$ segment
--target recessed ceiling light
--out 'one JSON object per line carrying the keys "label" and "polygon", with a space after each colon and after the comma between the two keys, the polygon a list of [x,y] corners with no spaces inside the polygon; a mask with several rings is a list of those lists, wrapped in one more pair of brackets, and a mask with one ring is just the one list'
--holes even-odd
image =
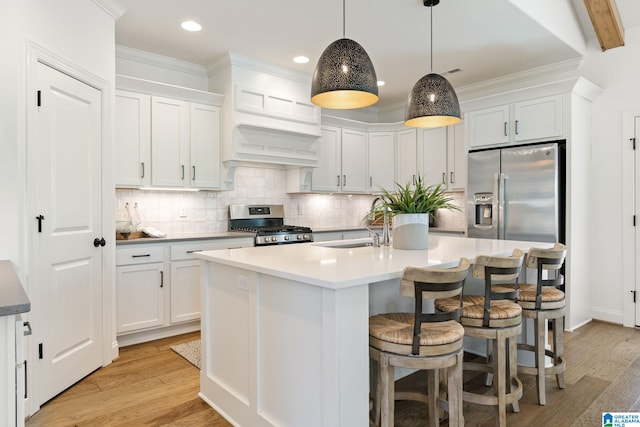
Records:
{"label": "recessed ceiling light", "polygon": [[309,62],[309,58],[301,55],[302,56],[297,56],[293,58],[293,61],[296,63],[300,64],[304,64]]}
{"label": "recessed ceiling light", "polygon": [[385,81],[379,80],[377,82],[377,86],[383,86],[385,85]]}
{"label": "recessed ceiling light", "polygon": [[194,21],[185,21],[181,23],[181,26],[184,30],[194,32],[200,31],[202,29],[201,25]]}

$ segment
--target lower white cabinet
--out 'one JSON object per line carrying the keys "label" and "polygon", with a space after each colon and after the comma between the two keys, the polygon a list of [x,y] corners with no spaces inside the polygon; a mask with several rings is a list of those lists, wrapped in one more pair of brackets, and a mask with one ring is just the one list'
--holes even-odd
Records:
{"label": "lower white cabinet", "polygon": [[21,314],[0,316],[0,426],[24,426],[24,412],[26,374],[25,369],[26,364],[23,349],[24,343],[23,338],[23,324]]}
{"label": "lower white cabinet", "polygon": [[129,332],[164,325],[164,300],[165,296],[164,279],[164,263],[151,263],[117,267],[117,298],[116,302],[117,312],[117,333]]}

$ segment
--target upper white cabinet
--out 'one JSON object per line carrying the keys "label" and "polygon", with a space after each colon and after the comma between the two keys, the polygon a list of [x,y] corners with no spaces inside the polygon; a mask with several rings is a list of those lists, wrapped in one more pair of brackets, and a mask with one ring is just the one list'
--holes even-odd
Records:
{"label": "upper white cabinet", "polygon": [[447,190],[465,190],[467,182],[467,152],[465,140],[465,127],[463,123],[447,127]]}
{"label": "upper white cabinet", "polygon": [[118,90],[115,97],[116,133],[115,143],[117,156],[115,163],[115,178],[117,185],[127,187],[149,186],[151,174],[151,130],[150,95]]}
{"label": "upper white cabinet", "polygon": [[368,166],[369,172],[369,180],[368,185],[369,193],[379,193],[381,188],[389,191],[393,191],[395,180],[395,132],[391,131],[368,132],[368,156],[369,162]]}
{"label": "upper white cabinet", "polygon": [[[212,93],[183,88],[118,75],[117,84],[127,89],[116,91],[116,160],[115,182],[117,187],[138,187],[147,186],[210,189],[221,189],[221,110],[222,96]],[[171,96],[158,96],[164,93]]]}
{"label": "upper white cabinet", "polygon": [[189,106],[187,102],[161,97],[152,97],[151,116],[152,129],[151,133],[152,137],[152,173],[151,184],[155,186],[168,187],[185,187],[189,182]]}
{"label": "upper white cabinet", "polygon": [[312,191],[327,192],[367,193],[367,134],[361,131],[331,126],[323,126],[321,130],[321,137],[319,143],[320,165],[312,171]]}
{"label": "upper white cabinet", "polygon": [[438,128],[421,130],[422,136],[422,163],[421,174],[426,185],[433,186],[440,184],[445,188],[447,187],[447,126]]}
{"label": "upper white cabinet", "polygon": [[470,148],[474,148],[499,144],[513,143],[562,137],[563,133],[562,124],[562,95],[555,95],[546,97],[533,99],[469,112],[467,116],[469,134]]}
{"label": "upper white cabinet", "polygon": [[396,150],[397,154],[396,161],[396,170],[395,174],[397,183],[404,185],[408,183],[415,183],[416,176],[418,172],[417,139],[417,129],[415,128],[401,130],[396,132]]}

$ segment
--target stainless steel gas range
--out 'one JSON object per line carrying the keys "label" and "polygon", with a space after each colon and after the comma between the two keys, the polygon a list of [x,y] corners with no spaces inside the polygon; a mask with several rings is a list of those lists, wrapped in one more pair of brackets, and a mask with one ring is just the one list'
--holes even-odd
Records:
{"label": "stainless steel gas range", "polygon": [[258,246],[312,242],[313,238],[312,230],[308,227],[294,226],[284,224],[284,205],[229,205],[229,231],[235,231],[252,232],[256,233],[255,240],[255,245]]}

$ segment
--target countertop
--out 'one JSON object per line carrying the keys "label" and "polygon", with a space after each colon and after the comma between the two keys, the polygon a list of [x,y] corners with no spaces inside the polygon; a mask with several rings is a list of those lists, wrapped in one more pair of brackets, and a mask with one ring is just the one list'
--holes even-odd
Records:
{"label": "countertop", "polygon": [[[242,248],[229,250],[204,251],[193,255],[201,259],[248,270],[331,289],[340,289],[367,283],[371,283],[400,278],[403,270],[407,266],[425,267],[438,265],[455,266],[462,256],[473,260],[477,254],[511,254],[515,247],[527,252],[531,247],[551,247],[549,243],[467,238],[462,236],[430,235],[428,250],[399,250],[389,247],[333,248],[326,246],[335,243],[344,243],[345,241],[307,243],[303,244]],[[371,239],[353,239],[348,242],[365,242]]]}
{"label": "countertop", "polygon": [[31,305],[26,293],[14,270],[12,263],[8,260],[0,260],[0,316],[5,316],[18,314],[30,311]]}
{"label": "countertop", "polygon": [[[165,242],[192,241],[214,239],[239,238],[246,237],[254,237],[253,233],[247,232],[225,231],[227,232],[203,233],[170,234],[162,238],[156,238],[150,237],[125,240],[116,240],[116,245],[125,245],[146,243]],[[333,232],[366,230],[365,226],[340,226],[338,227],[327,227],[313,228],[313,233]],[[430,227],[430,231],[464,235],[464,230],[434,227]],[[374,226],[373,229],[381,229],[381,226]]]}

